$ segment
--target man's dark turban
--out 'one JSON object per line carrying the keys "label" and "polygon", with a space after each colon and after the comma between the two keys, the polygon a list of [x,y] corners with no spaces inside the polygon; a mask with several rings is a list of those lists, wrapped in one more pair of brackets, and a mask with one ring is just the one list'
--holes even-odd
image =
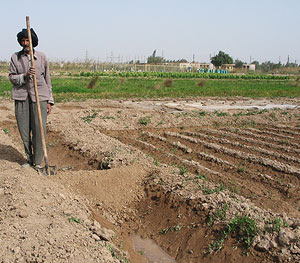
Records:
{"label": "man's dark turban", "polygon": [[[21,45],[21,40],[24,38],[28,38],[28,34],[27,29],[22,29],[22,31],[17,34],[17,39],[20,45]],[[31,30],[32,46],[35,47],[38,45],[38,38],[36,34],[32,28],[29,30]]]}

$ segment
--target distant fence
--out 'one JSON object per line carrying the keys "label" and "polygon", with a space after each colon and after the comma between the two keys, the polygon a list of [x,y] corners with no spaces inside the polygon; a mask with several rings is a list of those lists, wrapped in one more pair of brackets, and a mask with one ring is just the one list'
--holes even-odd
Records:
{"label": "distant fence", "polygon": [[51,71],[55,71],[62,72],[60,71],[70,72],[91,71],[89,72],[102,71],[110,71],[143,72],[196,72],[199,70],[196,68],[182,68],[178,65],[163,65],[141,64],[124,64],[118,63],[120,64],[110,63],[55,63],[51,62],[50,67]]}
{"label": "distant fence", "polygon": [[[51,72],[70,72],[74,73],[83,72],[109,71],[142,72],[196,72],[200,70],[196,68],[182,68],[178,65],[162,65],[138,64],[104,63],[85,63],[79,62],[81,63],[69,62],[49,62]],[[9,72],[9,62],[0,61],[0,72]]]}

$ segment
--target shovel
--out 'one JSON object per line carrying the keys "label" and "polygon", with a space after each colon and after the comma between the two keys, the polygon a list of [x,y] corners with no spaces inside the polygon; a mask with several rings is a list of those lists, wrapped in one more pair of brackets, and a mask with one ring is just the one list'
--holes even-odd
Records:
{"label": "shovel", "polygon": [[[38,116],[39,125],[43,151],[44,155],[45,167],[40,169],[39,169],[38,173],[39,172],[43,175],[53,175],[55,174],[56,166],[49,166],[48,160],[48,156],[46,146],[44,131],[42,123],[42,118],[41,114],[39,98],[37,86],[37,81],[35,73],[33,76],[34,88],[36,99],[37,110]],[[31,62],[31,67],[34,67],[34,60],[32,42],[30,27],[29,16],[26,16],[26,20],[27,28],[29,43]]]}

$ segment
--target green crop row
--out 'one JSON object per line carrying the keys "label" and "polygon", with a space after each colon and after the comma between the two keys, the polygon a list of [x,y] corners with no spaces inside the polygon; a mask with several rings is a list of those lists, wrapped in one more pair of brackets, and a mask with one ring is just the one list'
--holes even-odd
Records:
{"label": "green crop row", "polygon": [[196,78],[207,79],[237,79],[258,80],[262,79],[269,80],[288,80],[291,78],[288,76],[269,75],[253,74],[247,74],[243,75],[235,74],[213,73],[186,72],[109,72],[98,71],[94,72],[82,72],[79,74],[75,74],[75,76],[91,77],[92,76],[101,76],[124,77],[132,77],[155,78],[164,78],[185,79],[183,78],[190,79]]}

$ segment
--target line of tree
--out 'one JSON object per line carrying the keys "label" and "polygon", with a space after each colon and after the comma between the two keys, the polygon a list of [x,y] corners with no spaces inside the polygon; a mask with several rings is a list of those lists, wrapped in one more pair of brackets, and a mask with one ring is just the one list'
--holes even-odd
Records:
{"label": "line of tree", "polygon": [[147,63],[150,64],[154,64],[171,63],[186,63],[189,62],[185,59],[171,60],[167,60],[160,56],[156,56],[156,50],[154,50],[152,54],[152,55],[147,58]]}
{"label": "line of tree", "polygon": [[[228,54],[222,51],[219,51],[219,53],[213,57],[211,58],[211,62],[215,67],[219,67],[225,64],[234,64],[235,68],[239,69],[243,68],[243,65],[248,64],[238,59],[237,58],[234,62],[232,57]],[[260,64],[258,61],[253,61],[249,64],[255,64],[256,71],[257,70],[259,70],[263,72],[267,72],[277,70],[283,68],[291,68],[298,67],[299,65],[295,63],[289,63],[283,64],[279,62],[280,63],[274,63],[270,61],[267,61]],[[167,60],[160,56],[156,56],[156,50],[154,50],[152,54],[152,55],[147,58],[147,63],[150,64],[174,63],[184,63],[189,62],[185,59],[173,60]]]}

